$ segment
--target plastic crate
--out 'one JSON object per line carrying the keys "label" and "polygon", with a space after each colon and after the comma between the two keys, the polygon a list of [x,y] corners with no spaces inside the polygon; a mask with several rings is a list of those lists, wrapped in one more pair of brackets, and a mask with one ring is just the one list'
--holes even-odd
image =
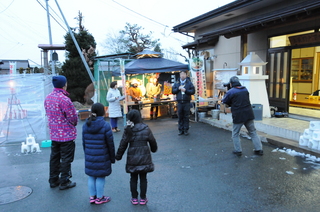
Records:
{"label": "plastic crate", "polygon": [[43,148],[47,147],[51,147],[52,141],[50,140],[45,140],[41,142],[41,147]]}

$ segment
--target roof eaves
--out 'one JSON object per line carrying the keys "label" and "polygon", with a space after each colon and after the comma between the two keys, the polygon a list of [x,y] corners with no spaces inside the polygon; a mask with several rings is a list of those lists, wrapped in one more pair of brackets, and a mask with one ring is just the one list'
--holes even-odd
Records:
{"label": "roof eaves", "polygon": [[274,21],[278,19],[285,19],[285,18],[302,12],[306,12],[309,10],[316,9],[320,7],[320,2],[311,0],[309,0],[286,8],[277,10],[270,13],[257,16],[228,26],[217,30],[201,34],[199,36],[204,38],[207,37],[211,37],[223,35],[230,33],[232,34],[232,33],[236,31],[249,29],[251,27],[258,25],[262,25],[269,22]]}
{"label": "roof eaves", "polygon": [[246,7],[249,5],[262,1],[263,0],[237,0],[235,1],[230,3],[226,5],[220,7],[214,10],[210,11],[206,13],[191,19],[190,20],[180,24],[173,27],[172,31],[177,32],[183,32],[183,28],[191,26],[208,20],[219,16],[230,12],[241,8]]}

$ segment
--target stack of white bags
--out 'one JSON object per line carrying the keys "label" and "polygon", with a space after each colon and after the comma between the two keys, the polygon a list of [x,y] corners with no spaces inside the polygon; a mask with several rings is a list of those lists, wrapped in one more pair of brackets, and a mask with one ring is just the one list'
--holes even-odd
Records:
{"label": "stack of white bags", "polygon": [[305,130],[302,136],[300,136],[299,145],[303,146],[307,146],[309,148],[317,150],[320,150],[320,121],[310,121],[309,129],[305,129]]}

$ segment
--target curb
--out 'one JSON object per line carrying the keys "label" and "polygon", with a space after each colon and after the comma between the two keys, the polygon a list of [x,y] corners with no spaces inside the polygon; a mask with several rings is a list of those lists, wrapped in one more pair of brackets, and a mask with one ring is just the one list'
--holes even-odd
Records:
{"label": "curb", "polygon": [[319,150],[315,150],[304,146],[301,146],[295,141],[288,139],[275,136],[271,136],[265,133],[259,132],[258,131],[258,135],[262,137],[265,137],[267,141],[269,144],[277,146],[279,148],[284,148],[294,150],[298,152],[299,152],[312,155],[318,157],[320,157],[320,152]]}
{"label": "curb", "polygon": [[[294,150],[305,154],[309,154],[318,157],[320,157],[320,151],[303,146],[300,146],[298,142],[293,140],[288,139],[276,136],[269,135],[263,132],[257,131],[257,134],[260,136],[262,143],[266,142],[279,148],[284,148]],[[202,122],[208,124],[215,127],[227,130],[232,131],[232,125],[226,124],[228,125],[224,125],[205,119],[199,119],[199,122]],[[241,130],[240,135],[241,136],[250,139],[250,138],[247,134],[247,130]]]}

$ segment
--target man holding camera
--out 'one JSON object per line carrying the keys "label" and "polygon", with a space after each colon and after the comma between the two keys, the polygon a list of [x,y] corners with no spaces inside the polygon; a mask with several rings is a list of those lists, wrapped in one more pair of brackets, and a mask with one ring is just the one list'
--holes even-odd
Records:
{"label": "man holding camera", "polygon": [[[229,79],[230,88],[232,89],[227,91],[222,101],[225,105],[231,106],[231,111],[233,120],[233,124],[232,137],[234,145],[234,149],[233,153],[238,156],[242,156],[242,151],[239,133],[240,133],[241,127],[244,125],[248,131],[253,143],[255,149],[254,153],[258,155],[263,155],[262,144],[259,136],[257,135],[254,123],[254,115],[250,101],[249,97],[249,93],[246,87],[242,86],[240,82],[238,77],[234,76]],[[228,86],[225,84],[226,88]]]}

